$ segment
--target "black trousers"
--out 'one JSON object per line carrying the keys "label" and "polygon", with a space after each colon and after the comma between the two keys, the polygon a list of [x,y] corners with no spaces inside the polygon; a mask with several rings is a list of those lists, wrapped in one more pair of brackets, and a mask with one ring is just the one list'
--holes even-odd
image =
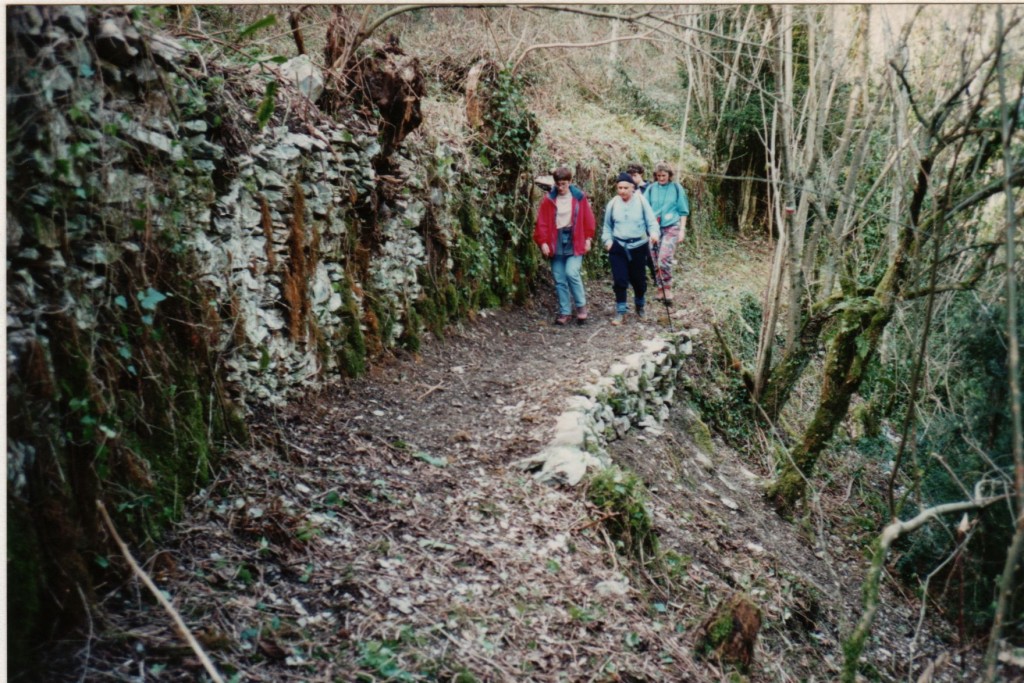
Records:
{"label": "black trousers", "polygon": [[646,267],[650,251],[648,242],[635,249],[627,250],[619,242],[615,241],[608,253],[613,277],[613,290],[617,304],[625,304],[627,300],[627,292],[630,284],[633,288],[635,305],[639,307],[644,305],[647,286]]}

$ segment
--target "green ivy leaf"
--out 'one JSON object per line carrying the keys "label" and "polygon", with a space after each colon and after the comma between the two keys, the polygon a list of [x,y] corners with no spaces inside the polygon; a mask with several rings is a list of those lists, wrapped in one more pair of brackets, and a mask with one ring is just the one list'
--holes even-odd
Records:
{"label": "green ivy leaf", "polygon": [[276,15],[270,14],[245,27],[239,34],[237,38],[242,39],[254,34],[264,28],[275,25],[277,20]]}
{"label": "green ivy leaf", "polygon": [[264,97],[256,113],[258,128],[262,129],[269,121],[275,109],[275,98],[278,85],[276,81],[269,81],[266,87]]}
{"label": "green ivy leaf", "polygon": [[143,292],[139,292],[138,295],[139,302],[143,309],[151,311],[155,311],[158,304],[168,298],[167,295],[150,287]]}
{"label": "green ivy leaf", "polygon": [[859,335],[855,340],[857,355],[860,359],[865,359],[871,350],[871,346],[868,340],[863,335]]}
{"label": "green ivy leaf", "polygon": [[418,451],[414,457],[434,466],[442,468],[448,465],[447,459],[443,456],[435,457],[424,451]]}
{"label": "green ivy leaf", "polygon": [[127,302],[126,298],[122,295],[118,295],[114,300],[115,305],[125,310],[127,309]]}

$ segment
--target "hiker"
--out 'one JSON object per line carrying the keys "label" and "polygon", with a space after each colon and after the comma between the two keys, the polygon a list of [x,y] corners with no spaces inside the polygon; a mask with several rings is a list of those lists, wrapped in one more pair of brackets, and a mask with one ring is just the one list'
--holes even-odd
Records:
{"label": "hiker", "polygon": [[[644,194],[651,185],[642,179],[645,171],[644,167],[638,163],[632,163],[626,167],[626,172],[630,174],[635,182],[639,193]],[[656,281],[656,272],[652,254],[649,251],[646,261],[646,266],[650,273],[652,280]]]}
{"label": "hiker", "polygon": [[609,255],[613,278],[613,289],[616,301],[616,313],[612,321],[612,325],[622,325],[627,309],[627,290],[632,284],[636,316],[642,319],[645,314],[645,298],[647,283],[645,269],[650,244],[656,244],[659,238],[656,217],[642,194],[638,192],[636,182],[630,172],[621,172],[617,178],[616,189],[617,195],[608,202],[605,212],[601,241]]}
{"label": "hiker", "polygon": [[655,281],[658,288],[656,298],[667,303],[672,301],[672,274],[673,258],[678,242],[685,239],[686,229],[689,212],[689,204],[686,191],[678,182],[674,181],[674,171],[668,163],[660,162],[655,167],[654,174],[655,182],[648,185],[644,195],[656,217],[660,230],[660,242],[657,254],[657,274]]}
{"label": "hiker", "polygon": [[634,163],[627,166],[626,172],[630,174],[634,181],[638,190],[642,193],[644,192],[648,184],[643,179],[643,175],[645,171],[644,167],[638,163]]}
{"label": "hiker", "polygon": [[588,316],[586,297],[581,271],[583,257],[591,248],[596,229],[595,218],[585,193],[572,182],[572,172],[564,166],[556,169],[553,174],[554,186],[544,197],[539,206],[533,238],[545,257],[551,259],[551,268],[558,298],[559,312],[553,323],[562,326],[569,323],[575,302],[576,319],[578,324],[584,324]]}

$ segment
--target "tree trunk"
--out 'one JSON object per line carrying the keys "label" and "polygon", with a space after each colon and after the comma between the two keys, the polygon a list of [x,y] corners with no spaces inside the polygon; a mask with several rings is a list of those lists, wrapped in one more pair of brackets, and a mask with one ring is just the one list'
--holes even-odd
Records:
{"label": "tree trunk", "polygon": [[612,22],[608,56],[608,61],[606,73],[607,79],[609,83],[615,82],[615,66],[618,59],[618,42],[619,20],[613,20]]}
{"label": "tree trunk", "polygon": [[837,323],[841,329],[829,345],[818,406],[798,448],[793,453],[793,462],[785,464],[779,479],[768,489],[768,495],[780,513],[789,513],[806,492],[806,477],[811,474],[820,454],[831,438],[836,428],[845,417],[852,395],[859,388],[869,363],[876,351],[883,332],[892,316],[894,305],[883,306],[866,299],[846,309],[838,317]]}
{"label": "tree trunk", "polygon": [[845,416],[852,396],[858,389],[870,361],[876,353],[886,326],[891,319],[905,282],[909,260],[907,254],[916,236],[922,207],[928,191],[933,159],[929,157],[922,160],[910,209],[910,225],[905,228],[888,267],[871,297],[855,299],[849,294],[836,320],[839,330],[828,346],[818,408],[790,462],[784,463],[780,478],[768,488],[767,495],[781,514],[789,514],[806,493],[806,477],[812,473],[820,454]]}

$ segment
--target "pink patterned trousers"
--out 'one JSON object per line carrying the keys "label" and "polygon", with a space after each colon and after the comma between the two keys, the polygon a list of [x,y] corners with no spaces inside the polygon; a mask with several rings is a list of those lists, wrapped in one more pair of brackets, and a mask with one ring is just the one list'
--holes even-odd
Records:
{"label": "pink patterned trousers", "polygon": [[677,223],[676,225],[663,229],[660,242],[658,246],[659,250],[659,256],[657,266],[659,279],[662,286],[667,290],[671,289],[672,281],[672,268],[674,260],[674,255],[680,236],[680,227]]}

